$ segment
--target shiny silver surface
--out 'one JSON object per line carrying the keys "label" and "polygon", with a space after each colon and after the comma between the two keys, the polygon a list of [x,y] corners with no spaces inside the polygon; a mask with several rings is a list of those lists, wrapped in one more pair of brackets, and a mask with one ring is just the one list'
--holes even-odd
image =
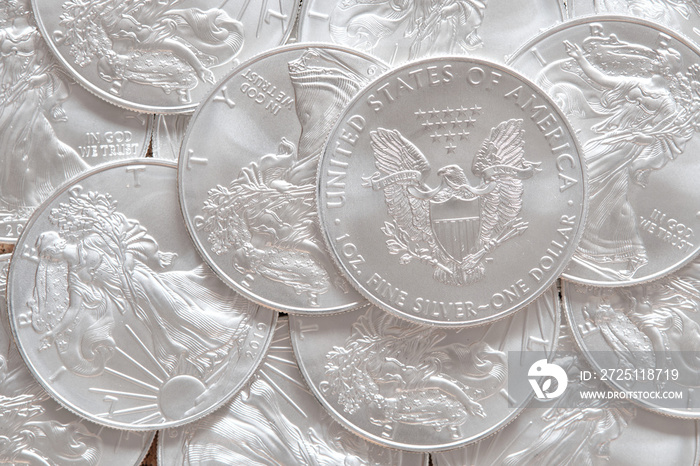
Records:
{"label": "shiny silver surface", "polygon": [[180,150],[191,115],[165,115],[161,114],[155,116],[155,121],[152,140],[153,157],[167,160],[176,161],[179,159]]}
{"label": "shiny silver surface", "polygon": [[288,319],[282,316],[278,321],[273,342],[264,362],[256,373],[253,380],[242,392],[222,409],[194,423],[175,429],[162,430],[159,435],[158,456],[159,465],[166,466],[203,464],[292,465],[334,466],[339,465],[374,466],[392,465],[401,466],[422,466],[428,456],[383,448],[359,438],[334,421],[309,391],[297,366],[290,339]]}
{"label": "shiny silver surface", "polygon": [[102,167],[84,175],[52,196],[30,220],[15,250],[8,282],[8,302],[12,329],[23,358],[42,386],[68,409],[102,425],[133,430],[149,430],[188,423],[216,409],[243,386],[262,359],[272,335],[276,314],[251,303],[222,284],[196,254],[181,223],[176,202],[176,168],[172,163],[147,159]]}
{"label": "shiny silver surface", "polygon": [[605,384],[595,380],[581,381],[580,370],[591,370],[585,359],[576,349],[570,331],[562,331],[558,351],[566,351],[561,358],[555,358],[552,362],[566,369],[569,376],[569,384],[563,396],[551,401],[533,400],[514,421],[493,436],[461,449],[432,454],[434,466],[509,466],[539,464],[546,466],[563,464],[578,465],[652,466],[660,464],[697,465],[700,460],[700,425],[695,421],[674,419],[645,411],[624,400],[580,400],[579,392],[585,390],[606,390]]}
{"label": "shiny silver surface", "polygon": [[696,207],[698,195],[696,176],[700,163],[696,155],[700,147],[700,137],[696,134],[700,126],[700,66],[700,50],[670,29],[634,18],[602,16],[577,19],[550,30],[523,47],[511,61],[511,65],[540,84],[560,106],[571,122],[582,142],[590,178],[590,207],[588,221],[578,250],[571,264],[563,274],[566,279],[598,286],[623,286],[649,281],[676,270],[697,254],[700,244],[696,237],[700,227],[700,216]]}
{"label": "shiny silver surface", "polygon": [[327,245],[353,285],[372,302],[403,318],[422,323],[455,327],[493,322],[531,302],[554,282],[572,255],[584,226],[586,179],[576,138],[554,103],[533,84],[505,67],[476,59],[445,57],[412,63],[391,71],[363,90],[344,111],[329,138],[319,170],[318,194],[321,223]]}
{"label": "shiny silver surface", "polygon": [[386,67],[377,60],[348,49],[332,46],[288,45],[257,57],[244,65],[226,79],[199,108],[188,128],[180,156],[178,181],[181,207],[188,229],[201,255],[225,282],[250,299],[269,307],[292,313],[319,313],[344,311],[363,303],[362,297],[354,291],[329,258],[320,235],[314,198],[317,166],[329,130],[352,96]]}
{"label": "shiny silver surface", "polygon": [[557,0],[535,0],[525,1],[492,0],[304,0],[299,21],[299,41],[330,42],[354,48],[376,56],[395,66],[409,61],[443,55],[465,55],[486,58],[501,62],[524,42],[541,31],[561,22],[564,17],[563,5]]}
{"label": "shiny silver surface", "polygon": [[130,2],[95,0],[33,0],[35,15],[43,34],[63,65],[88,89],[112,103],[139,111],[173,113],[192,111],[215,83],[246,59],[284,42],[289,35],[298,6],[297,0],[262,1],[232,0],[223,2],[138,0]]}
{"label": "shiny silver surface", "polygon": [[485,327],[458,329],[442,329],[410,323],[386,313],[374,306],[330,317],[291,316],[290,324],[294,349],[301,370],[313,393],[338,421],[352,431],[381,445],[412,451],[437,451],[455,448],[486,437],[510,422],[532,395],[508,393],[507,352],[531,349],[549,354],[556,344],[560,316],[556,288],[550,288],[544,295],[522,311]]}
{"label": "shiny silver surface", "polygon": [[76,416],[57,404],[34,379],[22,360],[10,333],[5,297],[6,279],[11,255],[0,255],[0,418],[2,422],[2,445],[0,449],[0,464],[60,465],[139,465],[148,451],[155,433],[141,433],[127,432],[101,427]]}
{"label": "shiny silver surface", "polygon": [[[562,287],[565,309],[577,342],[596,371],[636,371],[629,381],[615,377],[609,378],[608,383],[619,391],[680,392],[681,398],[677,400],[653,399],[632,400],[646,408],[664,414],[682,418],[700,419],[700,401],[694,393],[700,386],[700,315],[700,260],[696,259],[682,269],[655,281],[641,285],[611,289],[602,289],[567,283]],[[646,380],[637,376],[640,372],[650,370],[658,374],[658,380]]]}
{"label": "shiny silver surface", "polygon": [[31,13],[28,0],[4,1],[0,7],[0,242],[14,243],[20,235],[27,220],[35,208],[63,183],[91,167],[115,160],[145,156],[152,126],[152,117],[117,108],[95,97],[73,81],[54,58],[39,33]]}

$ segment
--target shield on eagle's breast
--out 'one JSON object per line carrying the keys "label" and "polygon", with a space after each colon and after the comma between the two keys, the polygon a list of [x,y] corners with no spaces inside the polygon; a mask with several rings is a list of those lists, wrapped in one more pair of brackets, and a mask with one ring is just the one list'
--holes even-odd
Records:
{"label": "shield on eagle's breast", "polygon": [[481,246],[479,238],[480,224],[480,205],[479,196],[471,200],[464,200],[452,199],[443,203],[431,202],[430,209],[431,225],[436,238],[444,252],[458,262],[462,262],[465,257],[478,251]]}

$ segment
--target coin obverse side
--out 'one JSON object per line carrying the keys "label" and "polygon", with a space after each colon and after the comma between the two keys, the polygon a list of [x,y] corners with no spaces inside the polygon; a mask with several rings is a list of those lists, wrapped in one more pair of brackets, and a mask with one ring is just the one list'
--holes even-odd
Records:
{"label": "coin obverse side", "polygon": [[278,321],[270,351],[248,386],[222,409],[194,423],[175,429],[162,430],[159,435],[158,452],[159,465],[165,466],[203,464],[214,461],[218,464],[249,464],[312,465],[421,466],[426,463],[423,455],[382,448],[356,436],[334,421],[309,391],[297,366],[291,344],[287,316],[282,316]]}
{"label": "coin obverse side", "polygon": [[397,0],[304,0],[299,19],[299,41],[330,42],[350,47],[378,57],[393,65],[399,65],[408,61],[444,55],[466,55],[480,57],[502,62],[524,42],[541,31],[563,21],[565,15],[563,5],[557,0],[534,0],[526,2],[514,2],[507,0],[447,0],[443,1],[419,0],[415,1]]}
{"label": "coin obverse side", "polygon": [[250,299],[263,305],[291,313],[324,313],[348,310],[364,303],[364,299],[347,282],[330,258],[320,234],[315,203],[315,189],[317,165],[327,135],[348,101],[386,67],[375,59],[351,50],[330,45],[290,45],[257,57],[242,66],[217,88],[196,112],[186,134],[180,157],[178,183],[183,216],[200,254],[224,281]]}
{"label": "coin obverse side", "polygon": [[700,427],[696,421],[674,419],[637,408],[625,399],[580,399],[580,392],[608,391],[607,385],[598,380],[581,380],[581,372],[590,370],[585,357],[576,349],[569,331],[563,329],[559,339],[558,351],[564,352],[555,356],[552,362],[563,368],[569,376],[567,388],[561,397],[544,401],[533,399],[517,418],[498,433],[475,444],[447,452],[440,452],[432,455],[434,466],[452,466],[475,465],[508,466],[537,464],[548,465],[563,464],[601,466],[605,465],[626,466],[652,466],[660,464],[696,466],[700,460]]}
{"label": "coin obverse side", "polygon": [[413,63],[392,71],[375,81],[353,100],[331,133],[319,170],[318,194],[321,223],[329,248],[353,284],[372,302],[399,316],[422,323],[449,326],[463,326],[494,321],[528,304],[553,283],[572,255],[581,233],[585,211],[586,179],[576,138],[554,104],[530,82],[505,67],[476,59],[453,57]]}
{"label": "coin obverse side", "polygon": [[695,43],[700,43],[700,7],[695,2],[672,0],[567,0],[570,18],[592,15],[625,15],[639,17],[662,25],[679,32]]}
{"label": "coin obverse side", "polygon": [[565,308],[577,342],[595,370],[613,387],[622,391],[679,392],[682,396],[672,399],[639,398],[631,400],[647,409],[676,417],[700,419],[700,400],[694,394],[700,387],[700,318],[697,314],[700,307],[700,259],[696,259],[677,272],[647,284],[611,289],[605,289],[567,283],[562,288]]}
{"label": "coin obverse side", "polygon": [[33,0],[32,5],[41,31],[62,63],[82,85],[111,103],[144,112],[175,113],[192,111],[219,80],[246,59],[283,43],[290,33],[298,8],[297,0],[262,1],[234,0],[213,3],[200,0],[187,2],[138,0],[131,2],[116,0]]}
{"label": "coin obverse side", "polygon": [[507,355],[509,351],[540,351],[545,358],[555,347],[560,323],[559,300],[554,286],[538,299],[520,312],[485,327],[458,329],[444,329],[411,323],[387,313],[374,306],[330,317],[292,316],[290,322],[293,346],[301,371],[314,394],[338,421],[355,433],[384,446],[412,451],[437,451],[459,447],[491,434],[512,420],[533,394],[509,394],[508,389]]}
{"label": "coin obverse side", "polygon": [[180,220],[176,197],[176,164],[147,159],[142,162],[122,163],[91,171],[50,198],[32,218],[16,247],[8,281],[8,303],[12,327],[20,352],[34,375],[49,393],[69,409],[101,425],[134,430],[149,430],[188,423],[216,409],[243,386],[261,361],[272,336],[276,314],[251,303],[222,284],[197,255]]}
{"label": "coin obverse side", "polygon": [[700,231],[700,217],[695,207],[698,196],[696,174],[700,168],[700,159],[693,156],[700,150],[700,138],[696,133],[700,127],[700,51],[673,31],[639,19],[607,16],[578,19],[550,30],[523,47],[514,57],[511,65],[543,87],[562,108],[581,140],[589,172],[590,188],[589,215],[582,239],[571,263],[563,275],[566,279],[597,286],[624,286],[651,280],[678,269],[698,253],[700,245],[695,232]]}
{"label": "coin obverse side", "polygon": [[86,91],[69,77],[54,58],[35,25],[28,1],[4,1],[0,6],[0,242],[15,243],[34,209],[64,182],[96,165],[121,159],[146,156],[153,117],[114,107]]}
{"label": "coin obverse side", "polygon": [[35,464],[58,465],[66,464],[139,465],[147,453],[156,433],[145,433],[125,432],[101,427],[78,417],[58,405],[34,379],[22,360],[10,333],[5,297],[7,276],[10,258],[8,254],[0,256],[0,416],[2,420],[3,445],[0,454],[0,462],[4,464]]}

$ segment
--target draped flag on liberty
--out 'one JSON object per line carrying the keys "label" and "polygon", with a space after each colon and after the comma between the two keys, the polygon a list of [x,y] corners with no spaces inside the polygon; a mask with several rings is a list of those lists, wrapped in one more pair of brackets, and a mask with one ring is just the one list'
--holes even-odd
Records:
{"label": "draped flag on liberty", "polygon": [[433,190],[425,184],[431,169],[429,161],[421,151],[398,131],[379,128],[371,133],[371,143],[378,172],[365,179],[364,185],[384,192],[387,208],[392,221],[386,222],[381,231],[389,238],[386,242],[390,254],[401,254],[400,262],[405,265],[414,259],[434,266],[434,279],[446,284],[459,286],[474,283],[484,277],[486,256],[505,241],[524,232],[529,225],[520,218],[524,188],[523,180],[531,178],[539,169],[539,164],[524,159],[524,132],[521,119],[510,119],[502,122],[493,128],[474,158],[471,170],[482,182],[477,186],[471,185],[462,167],[454,164],[444,166],[437,171],[442,183]]}

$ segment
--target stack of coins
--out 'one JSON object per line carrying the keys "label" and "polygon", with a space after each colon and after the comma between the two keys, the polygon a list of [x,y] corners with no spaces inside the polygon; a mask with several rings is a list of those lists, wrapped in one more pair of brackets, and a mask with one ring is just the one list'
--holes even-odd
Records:
{"label": "stack of coins", "polygon": [[700,143],[700,11],[693,2],[662,0],[536,0],[528,3],[503,0],[228,0],[214,4],[192,0],[5,0],[0,7],[0,243],[0,263],[0,413],[3,436],[0,461],[12,464],[222,464],[341,465],[699,464],[700,460],[700,375],[700,276],[697,259],[700,227],[693,156]]}

